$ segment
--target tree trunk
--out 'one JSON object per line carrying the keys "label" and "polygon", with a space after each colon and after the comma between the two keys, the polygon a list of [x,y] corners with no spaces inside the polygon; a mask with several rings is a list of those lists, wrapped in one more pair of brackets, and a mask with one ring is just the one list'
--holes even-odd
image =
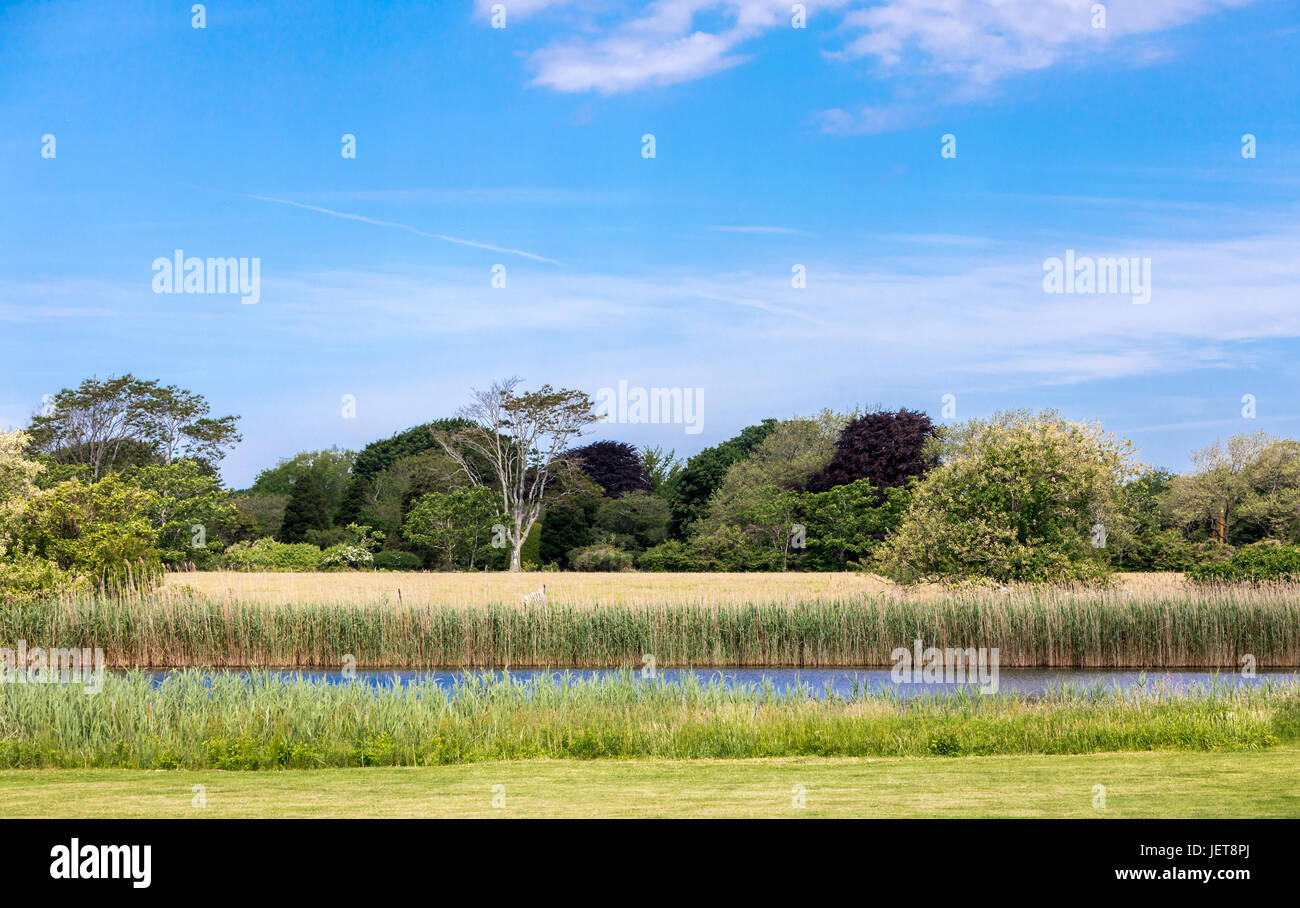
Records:
{"label": "tree trunk", "polygon": [[512,546],[510,565],[510,572],[521,572],[521,552],[523,541],[521,540]]}

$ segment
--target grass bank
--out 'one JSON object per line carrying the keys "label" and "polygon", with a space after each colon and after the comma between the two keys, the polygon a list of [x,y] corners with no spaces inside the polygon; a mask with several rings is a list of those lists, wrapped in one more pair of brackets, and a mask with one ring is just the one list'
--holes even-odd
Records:
{"label": "grass bank", "polygon": [[[938,760],[901,758],[716,761],[535,761],[410,768],[337,769],[286,773],[111,770],[0,770],[0,817],[137,818],[407,817],[494,818],[676,817],[881,818],[969,817],[1068,818],[1300,818],[1300,749],[1286,749],[1224,753],[1113,753],[1076,756],[1001,756]],[[804,807],[796,807],[796,785],[802,789]]]}
{"label": "grass bank", "polygon": [[552,596],[545,604],[525,606],[513,601],[479,603],[357,602],[347,598],[272,603],[171,587],[142,597],[69,599],[21,606],[0,604],[0,646],[101,647],[113,667],[248,666],[339,667],[350,654],[359,667],[472,668],[541,666],[597,668],[637,665],[644,654],[653,654],[660,666],[691,665],[824,667],[890,665],[892,651],[921,638],[927,646],[998,648],[1001,667],[1172,668],[1240,669],[1242,656],[1252,655],[1259,667],[1300,668],[1300,586],[1226,586],[1173,592],[1140,589],[1025,587],[1008,590],[962,590],[914,596],[891,593],[818,596],[788,601],[694,602],[667,596],[657,604],[578,603]]}
{"label": "grass bank", "polygon": [[723,685],[693,678],[682,682],[642,682],[630,673],[603,680],[568,678],[529,681],[469,674],[451,690],[427,682],[377,689],[364,684],[327,685],[257,672],[250,678],[190,671],[171,675],[157,686],[141,675],[109,676],[96,696],[74,685],[0,684],[0,767],[22,767],[258,770],[474,763],[499,760],[561,759],[858,757],[1077,754],[1109,751],[1263,749],[1300,741],[1300,692],[1293,685],[1267,685],[1252,690],[1218,689],[1180,697],[1155,687],[1139,695],[1105,690],[1064,691],[1045,697],[959,695],[903,700],[882,696],[812,699],[806,691]]}

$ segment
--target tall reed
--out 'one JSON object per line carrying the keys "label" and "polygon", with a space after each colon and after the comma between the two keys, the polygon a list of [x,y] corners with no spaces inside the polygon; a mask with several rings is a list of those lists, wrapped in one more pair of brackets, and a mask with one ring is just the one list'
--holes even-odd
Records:
{"label": "tall reed", "polygon": [[1178,668],[1239,669],[1247,655],[1261,668],[1300,668],[1300,598],[1295,587],[1209,587],[1193,595],[1142,594],[1119,590],[1064,590],[1048,587],[1002,593],[966,590],[926,599],[860,595],[793,603],[741,603],[620,606],[498,603],[466,606],[328,601],[277,605],[172,590],[122,598],[89,597],[22,605],[0,603],[0,646],[101,647],[113,667],[340,667],[350,655],[358,667],[469,668],[544,666],[596,668],[637,665],[649,653],[659,665],[833,667],[890,665],[892,651],[921,639],[924,646],[998,648],[1001,667]]}

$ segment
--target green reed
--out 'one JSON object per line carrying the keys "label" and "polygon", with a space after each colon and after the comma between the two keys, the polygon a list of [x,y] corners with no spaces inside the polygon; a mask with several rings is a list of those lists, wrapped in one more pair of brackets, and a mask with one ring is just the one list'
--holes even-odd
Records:
{"label": "green reed", "polygon": [[968,693],[903,700],[890,695],[811,698],[812,690],[750,685],[731,687],[693,677],[677,682],[645,681],[628,671],[601,680],[563,677],[532,680],[468,674],[446,689],[427,681],[376,687],[361,683],[328,684],[263,672],[244,675],[189,671],[172,673],[155,685],[143,674],[109,675],[95,696],[74,685],[0,684],[0,767],[71,767],[272,769],[380,765],[417,765],[539,758],[573,759],[924,756],[1262,748],[1300,741],[1300,686],[1270,683],[1251,690],[1214,686],[1179,695],[1156,686],[1139,692],[1066,689],[1041,698]]}

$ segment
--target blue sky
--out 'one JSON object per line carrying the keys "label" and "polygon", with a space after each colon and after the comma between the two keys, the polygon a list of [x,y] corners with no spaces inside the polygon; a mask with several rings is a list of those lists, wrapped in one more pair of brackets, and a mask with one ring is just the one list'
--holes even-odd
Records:
{"label": "blue sky", "polygon": [[[958,419],[1012,407],[1053,407],[1133,437],[1145,461],[1182,470],[1192,449],[1243,430],[1300,437],[1300,171],[1300,12],[1294,3],[1146,0],[1107,3],[1105,28],[1094,28],[1093,3],[1072,0],[808,2],[807,28],[792,28],[791,2],[505,2],[505,28],[492,28],[492,3],[206,3],[206,28],[194,29],[189,3],[5,3],[0,19],[0,427],[22,427],[45,395],[89,377],[132,372],[203,392],[219,414],[240,413],[245,440],[223,470],[235,487],[297,450],[356,446],[457,409],[471,389],[509,375],[590,391],[618,385],[703,388],[703,431],[688,435],[680,425],[603,425],[593,434],[693,453],[764,417],[877,404],[921,408],[940,420],[943,394],[954,395]],[[155,295],[152,262],[178,248],[195,257],[258,257],[262,295],[254,306],[229,295]],[[1151,259],[1151,297],[1045,294],[1043,263],[1066,253]],[[356,158],[340,155],[343,134],[356,136]],[[1256,419],[1241,417],[1244,394],[1256,396]],[[956,136],[956,157],[941,156],[943,135]],[[1256,158],[1241,155],[1245,133],[1256,136]],[[795,264],[806,268],[807,287],[790,286]],[[505,265],[506,287],[491,286],[493,265]],[[642,157],[643,135],[654,134],[656,157]],[[355,419],[341,415],[345,394],[356,398]]]}

